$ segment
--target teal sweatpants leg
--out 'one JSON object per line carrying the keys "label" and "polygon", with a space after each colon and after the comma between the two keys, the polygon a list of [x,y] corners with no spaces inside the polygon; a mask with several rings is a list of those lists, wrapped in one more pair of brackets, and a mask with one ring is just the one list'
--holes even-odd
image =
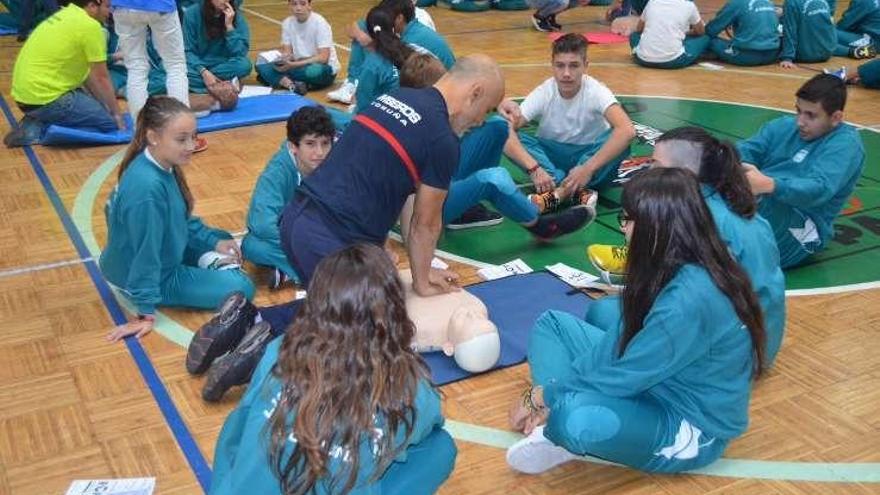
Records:
{"label": "teal sweatpants leg", "polygon": [[253,298],[255,291],[255,287],[249,278],[240,270],[209,270],[185,265],[181,265],[166,279],[161,284],[161,300],[160,305],[188,307],[202,309],[215,309],[231,294],[237,291],[243,292],[249,300]]}
{"label": "teal sweatpants leg", "polygon": [[460,161],[456,172],[453,178],[459,180],[466,178],[478,170],[495,167],[499,165],[504,145],[509,135],[509,129],[507,121],[500,117],[494,116],[487,119],[483,125],[470,130],[461,138],[460,151]]}
{"label": "teal sweatpants leg", "polygon": [[289,278],[297,283],[300,283],[300,278],[289,262],[280,245],[280,240],[273,241],[259,238],[253,235],[249,234],[244,237],[241,246],[242,253],[244,258],[256,264],[278,269],[285,273]]}
{"label": "teal sweatpants leg", "polygon": [[820,242],[816,241],[803,244],[794,236],[791,229],[803,229],[810,225],[815,226],[808,218],[795,208],[776,201],[771,197],[766,196],[761,198],[758,204],[758,212],[771,224],[780,254],[780,265],[783,269],[796,266],[820,248]]}
{"label": "teal sweatpants leg", "polygon": [[[599,189],[613,185],[612,182],[618,177],[618,169],[621,162],[630,157],[630,146],[594,173],[587,185],[588,188],[595,189]],[[585,163],[590,158],[594,156],[605,144],[611,136],[613,129],[608,129],[593,143],[585,148],[581,154],[577,159],[577,164]]]}
{"label": "teal sweatpants leg", "polygon": [[850,56],[851,44],[860,40],[863,38],[863,34],[837,29],[837,44],[834,50],[834,55],[837,56],[846,57]]}
{"label": "teal sweatpants leg", "polygon": [[743,50],[732,47],[730,41],[718,38],[713,38],[710,43],[709,50],[717,55],[720,60],[730,64],[742,66],[749,66],[770,65],[775,63],[778,58],[779,49],[763,51],[749,50]]}
{"label": "teal sweatpants leg", "polygon": [[679,472],[703,467],[717,460],[727,446],[727,440],[710,437],[648,393],[625,398],[613,397],[588,389],[578,390],[545,391],[545,402],[551,410],[543,433],[551,441],[578,455],[590,455],[648,472]]}
{"label": "teal sweatpants leg", "polygon": [[255,70],[262,80],[272,87],[278,87],[281,79],[285,74],[275,70],[274,64],[269,63],[255,65]]}
{"label": "teal sweatpants leg", "polygon": [[558,184],[566,177],[571,168],[579,164],[579,158],[593,148],[594,144],[581,145],[562,143],[529,135],[523,132],[517,133],[524,147],[538,163],[554,180]]}
{"label": "teal sweatpants leg", "polygon": [[[230,80],[235,77],[243,79],[250,74],[252,67],[250,60],[245,57],[236,57],[213,64],[208,65],[208,70],[221,80]],[[207,93],[207,89],[202,78],[200,73],[192,66],[187,64],[187,73],[190,92],[203,94]]]}
{"label": "teal sweatpants leg", "polygon": [[[690,36],[685,39],[683,43],[685,52],[675,59],[665,62],[648,62],[641,59],[633,52],[633,57],[637,64],[650,68],[665,69],[678,69],[686,67],[696,62],[703,53],[709,46],[710,40],[708,36]],[[640,39],[640,33],[633,33],[630,38],[630,43],[633,47],[637,46]]]}
{"label": "teal sweatpants leg", "polygon": [[620,296],[616,295],[612,296],[607,296],[590,303],[584,318],[587,323],[607,332],[617,331],[622,324],[622,302]]}
{"label": "teal sweatpants leg", "polygon": [[452,438],[447,431],[437,426],[424,440],[417,444],[411,445],[406,449],[406,461],[392,463],[379,480],[381,487],[380,492],[385,495],[426,495],[435,493],[448,478],[453,470],[457,453],[457,449]]}
{"label": "teal sweatpants leg", "polygon": [[455,179],[451,182],[446,199],[443,206],[442,217],[444,225],[448,224],[458,218],[469,208],[484,200],[488,201],[505,217],[522,224],[530,223],[537,220],[539,214],[537,206],[521,192],[507,170],[501,166],[478,170],[463,179]]}
{"label": "teal sweatpants leg", "polygon": [[[347,70],[347,80],[353,83],[359,78],[366,55],[364,48],[357,41],[352,41],[350,45],[351,50]],[[363,25],[359,24],[363,30],[366,30],[365,24]]]}
{"label": "teal sweatpants leg", "polygon": [[532,380],[535,385],[544,385],[564,379],[574,373],[573,364],[576,360],[591,359],[594,351],[605,336],[605,332],[566,312],[551,310],[543,313],[536,321],[530,334],[527,356]]}
{"label": "teal sweatpants leg", "polygon": [[868,88],[880,89],[880,58],[863,64],[858,67],[858,72],[861,84]]}
{"label": "teal sweatpants leg", "polygon": [[312,63],[289,72],[291,79],[304,82],[308,85],[309,90],[315,90],[324,88],[331,85],[335,79],[336,75],[332,72],[332,68],[327,64]]}

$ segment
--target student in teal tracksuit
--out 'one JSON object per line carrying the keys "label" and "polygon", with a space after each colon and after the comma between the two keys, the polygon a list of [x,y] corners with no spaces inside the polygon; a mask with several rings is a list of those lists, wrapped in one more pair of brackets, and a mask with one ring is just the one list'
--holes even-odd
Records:
{"label": "student in teal tracksuit", "polygon": [[[772,228],[757,212],[757,204],[744,173],[738,156],[732,144],[720,141],[698,127],[683,127],[668,131],[657,139],[653,154],[654,166],[685,168],[698,175],[703,195],[717,228],[719,236],[726,244],[730,253],[748,275],[763,311],[767,337],[765,365],[772,366],[782,343],[785,327],[785,278],[780,266],[780,258]],[[590,305],[585,318],[586,322],[609,332],[621,324],[620,297],[606,297]]]}
{"label": "student in teal tracksuit", "polygon": [[851,82],[860,84],[867,88],[880,89],[880,59],[861,64],[857,70],[849,79]]}
{"label": "student in teal tracksuit", "polygon": [[361,66],[355,97],[355,113],[359,113],[371,103],[376,97],[389,92],[399,87],[399,70],[413,51],[394,33],[394,18],[387,9],[377,6],[369,11],[367,17],[367,30],[372,40],[373,50],[367,53]]}
{"label": "student in teal tracksuit", "polygon": [[763,372],[765,331],[759,304],[746,273],[731,256],[718,234],[694,174],[679,168],[653,168],[624,185],[622,224],[629,243],[628,268],[624,293],[624,324],[605,331],[564,312],[549,311],[539,318],[530,336],[528,359],[534,386],[511,412],[511,424],[530,435],[507,450],[508,463],[517,471],[536,474],[585,453],[649,472],[678,472],[702,467],[718,459],[730,442],[746,431],[752,380]]}
{"label": "student in teal tracksuit", "polygon": [[[184,10],[183,21],[183,28],[189,87],[191,93],[208,93],[207,87],[217,81],[227,81],[237,78],[242,79],[250,75],[252,64],[248,57],[250,42],[250,34],[247,21],[236,5],[226,0],[202,0],[201,7],[192,6]],[[222,9],[215,7],[216,2],[225,5]],[[212,20],[207,25],[204,20],[207,17]]]}
{"label": "student in teal tracksuit", "polygon": [[456,454],[455,444],[443,427],[439,395],[430,384],[428,371],[420,357],[410,348],[414,330],[406,315],[403,288],[393,265],[381,247],[358,243],[333,254],[319,263],[310,284],[308,298],[289,332],[269,344],[240,403],[225,421],[215,451],[211,495],[236,495],[247,492],[268,495],[297,492],[321,494],[340,493],[361,494],[427,494],[435,492],[452,471]]}
{"label": "student in teal tracksuit", "polygon": [[239,269],[217,270],[199,268],[196,263],[203,254],[213,250],[228,256],[230,261],[240,261],[240,253],[236,243],[227,232],[206,226],[198,217],[192,215],[193,199],[180,168],[188,162],[192,154],[196,129],[195,120],[190,110],[182,103],[171,97],[149,97],[138,118],[137,131],[120,166],[119,183],[105,207],[109,240],[98,262],[104,277],[121,291],[136,307],[140,319],[116,328],[110,336],[113,340],[132,334],[142,335],[150,331],[157,306],[184,306],[205,309],[215,308],[231,294],[240,290],[250,299],[254,293],[254,285]]}
{"label": "student in teal tracksuit", "polygon": [[797,116],[780,117],[766,124],[752,137],[739,143],[738,148],[744,163],[749,165],[747,175],[753,191],[759,198],[759,212],[773,227],[783,268],[795,266],[812,254],[824,249],[834,234],[833,222],[843,208],[854,189],[864,164],[865,154],[861,138],[853,127],[843,122],[846,99],[846,84],[836,76],[821,73],[803,85],[797,93]]}
{"label": "student in teal tracksuit", "polygon": [[119,38],[115,31],[111,15],[108,19],[108,25],[106,29],[106,34],[108,38],[107,49],[107,68],[115,91],[118,96],[124,96],[127,82],[127,71],[122,59],[122,55],[118,46]]}
{"label": "student in teal tracksuit", "polygon": [[270,280],[270,288],[276,288],[288,278],[299,284],[299,278],[282,250],[278,222],[286,204],[290,201],[302,180],[318,167],[330,150],[335,132],[335,128],[327,112],[321,107],[308,106],[300,109],[291,114],[286,123],[287,139],[271,159],[258,179],[253,192],[247,218],[248,233],[243,239],[241,247],[244,258],[256,264],[274,268],[274,275]]}
{"label": "student in teal tracksuit", "polygon": [[824,62],[832,56],[837,43],[837,35],[833,20],[833,8],[824,0],[785,0],[781,22],[782,26],[782,46],[779,58],[782,68],[793,68],[795,62],[812,63]]}
{"label": "student in teal tracksuit", "polygon": [[875,49],[880,42],[880,0],[852,0],[849,6],[837,23],[837,46],[835,50],[835,56],[852,56],[854,52],[853,48],[860,44],[873,44]]}
{"label": "student in teal tracksuit", "polygon": [[[388,12],[392,20],[392,24],[399,30],[398,34],[402,41],[416,51],[430,53],[439,59],[447,70],[451,68],[455,61],[454,55],[444,37],[416,19],[414,7],[410,0],[383,0],[377,7],[384,9]],[[355,85],[359,86],[369,51],[365,49],[364,45],[372,47],[372,36],[369,32],[366,20],[359,20],[352,29],[356,38],[351,44],[351,51],[347,71],[347,79],[342,85],[348,86],[348,90],[339,89],[327,94],[330,99],[350,103],[343,94],[347,91],[355,92]]]}
{"label": "student in teal tracksuit", "polygon": [[[730,0],[706,26],[706,33],[711,39],[709,48],[723,61],[737,65],[750,66],[772,64],[778,59],[780,43],[778,29],[779,23],[773,3],[767,0]],[[720,34],[729,28],[733,28],[733,37],[729,40],[718,38]]]}

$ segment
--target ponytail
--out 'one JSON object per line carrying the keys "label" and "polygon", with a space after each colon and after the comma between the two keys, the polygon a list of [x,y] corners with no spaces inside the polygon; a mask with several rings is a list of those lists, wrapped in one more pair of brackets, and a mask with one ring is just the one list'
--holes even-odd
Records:
{"label": "ponytail", "polygon": [[377,53],[392,62],[395,67],[402,69],[407,58],[415,51],[405,44],[394,32],[394,19],[391,13],[380,7],[374,7],[368,12],[366,20],[368,34],[374,42],[374,47]]}
{"label": "ponytail", "polygon": [[[720,141],[701,128],[697,127],[681,127],[666,132],[657,140],[657,144],[664,142],[671,144],[676,141],[689,144],[693,152],[683,156],[676,156],[678,163],[670,163],[665,165],[692,169],[697,175],[700,182],[713,188],[721,196],[732,211],[743,218],[750,219],[755,215],[757,208],[755,199],[745,175],[738,151],[729,141]],[[693,161],[699,161],[699,163],[689,163]]]}
{"label": "ponytail", "polygon": [[[132,161],[146,149],[147,140],[146,135],[148,130],[160,131],[174,116],[184,112],[191,112],[188,107],[176,99],[166,96],[150,96],[138,116],[134,135],[119,166],[118,181],[120,181]],[[187,217],[191,214],[194,204],[194,200],[182,169],[174,164],[171,171],[175,178],[186,205]]]}

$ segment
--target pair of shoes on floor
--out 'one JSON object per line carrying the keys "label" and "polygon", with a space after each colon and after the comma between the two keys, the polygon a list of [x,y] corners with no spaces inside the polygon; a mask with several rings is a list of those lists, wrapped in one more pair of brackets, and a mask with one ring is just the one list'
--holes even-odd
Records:
{"label": "pair of shoes on floor", "polygon": [[481,204],[478,203],[467,210],[459,217],[445,226],[451,230],[462,230],[471,228],[491,226],[500,224],[503,220],[503,216],[496,212],[490,210]]}
{"label": "pair of shoes on floor", "polygon": [[357,87],[357,81],[353,82],[346,79],[338,88],[327,93],[328,100],[342,103],[348,105],[352,103]]}
{"label": "pair of shoes on floor", "polygon": [[872,45],[866,45],[868,46],[854,47],[850,49],[850,57],[857,60],[872,59],[877,56],[877,49]]}
{"label": "pair of shoes on floor", "polygon": [[598,194],[595,190],[587,189],[581,189],[566,200],[560,200],[555,191],[550,191],[543,193],[537,193],[529,195],[528,199],[537,206],[541,214],[558,212],[568,208],[583,208],[592,209],[595,217],[596,204],[598,199]]}
{"label": "pair of shoes on floor", "polygon": [[204,400],[211,402],[219,401],[230,387],[247,383],[258,363],[271,337],[270,327],[267,322],[255,322],[258,312],[256,307],[239,291],[231,295],[222,303],[218,312],[214,317],[199,329],[188,347],[186,362],[187,371],[194,375],[208,374],[202,395]]}
{"label": "pair of shoes on floor", "polygon": [[532,433],[507,449],[506,459],[509,466],[516,471],[528,474],[538,474],[549,470],[559,465],[580,458],[562,447],[554,444],[544,436],[544,425],[535,428]]}
{"label": "pair of shoes on floor", "polygon": [[562,30],[562,26],[556,21],[556,14],[544,17],[541,17],[536,14],[534,14],[531,19],[536,30],[543,32],[558,32]]}

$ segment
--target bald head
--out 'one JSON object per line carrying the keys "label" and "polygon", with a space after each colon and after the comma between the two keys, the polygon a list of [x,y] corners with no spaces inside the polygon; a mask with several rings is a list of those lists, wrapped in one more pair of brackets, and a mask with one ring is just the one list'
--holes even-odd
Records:
{"label": "bald head", "polygon": [[439,80],[435,86],[441,93],[446,101],[450,117],[450,122],[456,133],[462,134],[469,128],[480,125],[488,112],[499,104],[504,95],[504,78],[499,66],[493,59],[480,53],[459,58],[446,75]]}

